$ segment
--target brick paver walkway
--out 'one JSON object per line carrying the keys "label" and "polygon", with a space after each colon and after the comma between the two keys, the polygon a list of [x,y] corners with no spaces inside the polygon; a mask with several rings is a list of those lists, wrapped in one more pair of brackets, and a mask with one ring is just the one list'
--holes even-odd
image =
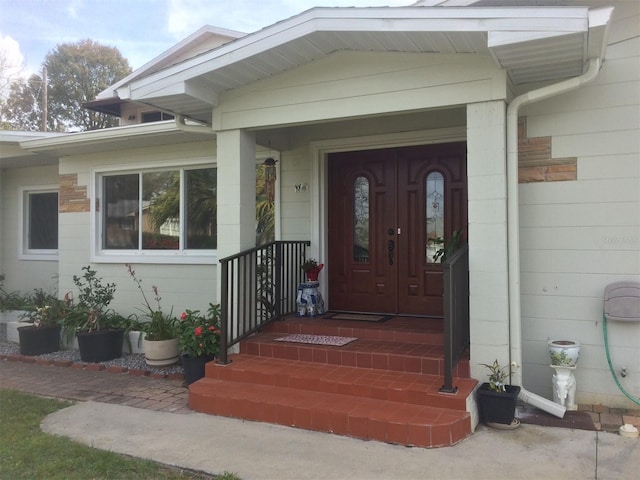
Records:
{"label": "brick paver walkway", "polygon": [[93,401],[124,405],[153,410],[181,414],[193,412],[188,408],[188,390],[183,385],[183,380],[132,375],[128,373],[116,373],[104,370],[96,371],[84,369],[6,360],[0,360],[0,387],[48,397],[77,401]]}
{"label": "brick paver walkway", "polygon": [[[59,362],[55,366],[46,360],[37,363],[36,358],[17,355],[0,357],[0,388],[7,388],[42,396],[77,401],[94,401],[117,404],[179,414],[191,413],[188,404],[188,390],[183,384],[182,376],[163,378],[151,375],[147,372],[134,370],[128,371],[112,367],[106,369],[98,364],[74,364],[70,362]],[[580,410],[588,411],[597,430],[617,432],[620,425],[628,423],[640,428],[640,410],[610,409],[601,405],[580,405]]]}

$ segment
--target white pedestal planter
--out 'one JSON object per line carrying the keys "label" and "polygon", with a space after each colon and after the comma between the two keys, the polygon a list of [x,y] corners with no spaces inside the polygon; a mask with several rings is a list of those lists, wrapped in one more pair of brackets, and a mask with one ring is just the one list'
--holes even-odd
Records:
{"label": "white pedestal planter", "polygon": [[579,408],[575,402],[576,382],[574,374],[575,366],[557,365],[550,365],[555,371],[552,379],[553,387],[553,398],[554,402],[565,407],[568,410],[574,411]]}
{"label": "white pedestal planter", "polygon": [[574,366],[578,363],[580,348],[580,343],[576,341],[564,340],[548,340],[548,347],[552,365]]}
{"label": "white pedestal planter", "polygon": [[580,349],[580,343],[576,341],[564,340],[549,340],[548,345],[551,362],[550,367],[555,370],[552,379],[553,397],[554,402],[565,407],[568,410],[577,410],[577,405],[575,402],[576,382],[574,372],[576,368],[579,357]]}

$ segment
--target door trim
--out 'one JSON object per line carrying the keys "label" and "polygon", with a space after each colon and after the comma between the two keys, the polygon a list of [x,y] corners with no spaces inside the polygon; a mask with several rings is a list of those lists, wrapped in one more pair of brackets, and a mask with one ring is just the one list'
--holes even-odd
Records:
{"label": "door trim", "polygon": [[[311,190],[310,194],[311,212],[310,224],[311,232],[311,247],[308,255],[323,261],[328,257],[328,214],[327,210],[328,164],[328,154],[339,152],[378,149],[384,148],[434,144],[439,143],[466,142],[466,126],[388,134],[351,137],[310,142],[310,180]],[[328,275],[321,275],[320,280],[321,290],[328,293],[327,284]],[[329,264],[324,268],[331,269]]]}

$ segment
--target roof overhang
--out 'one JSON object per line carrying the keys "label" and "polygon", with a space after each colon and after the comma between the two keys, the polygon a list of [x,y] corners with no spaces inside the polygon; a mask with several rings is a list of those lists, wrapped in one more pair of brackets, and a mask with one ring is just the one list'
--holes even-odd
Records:
{"label": "roof overhang", "polygon": [[388,8],[315,8],[219,47],[195,57],[120,86],[116,91],[119,98],[146,104],[202,122],[210,123],[212,110],[217,104],[221,93],[289,70],[342,50],[486,55],[493,58],[499,68],[505,69],[514,85],[557,80],[583,74],[586,59],[605,56],[606,35],[613,7],[591,10],[581,7],[413,7]]}
{"label": "roof overhang", "polygon": [[174,121],[141,124],[60,135],[55,137],[34,139],[20,142],[20,147],[27,152],[58,158],[64,156],[85,154],[109,151],[196,142],[200,141],[215,140],[215,134],[203,128],[199,130],[185,131],[179,129]]}
{"label": "roof overhang", "polygon": [[24,150],[21,146],[23,142],[35,139],[49,139],[63,135],[59,133],[45,132],[0,131],[0,168],[17,168],[58,164],[58,157],[44,153],[35,153]]}

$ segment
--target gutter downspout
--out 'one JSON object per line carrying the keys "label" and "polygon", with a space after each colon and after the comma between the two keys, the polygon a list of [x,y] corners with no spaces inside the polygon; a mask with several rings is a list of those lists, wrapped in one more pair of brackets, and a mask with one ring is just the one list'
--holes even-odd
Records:
{"label": "gutter downspout", "polygon": [[[507,191],[508,195],[507,206],[508,231],[509,321],[510,363],[516,369],[516,373],[512,374],[511,383],[522,385],[522,356],[520,284],[520,261],[518,175],[518,116],[519,110],[522,106],[539,101],[577,89],[586,83],[596,78],[601,66],[601,60],[597,58],[592,58],[585,73],[579,76],[523,94],[512,100],[507,109]],[[518,398],[560,418],[564,416],[566,408],[545,398],[527,391],[522,387]]]}
{"label": "gutter downspout", "polygon": [[211,127],[203,125],[187,125],[184,116],[179,114],[175,116],[175,124],[178,129],[185,132],[205,134],[214,134],[215,132]]}

